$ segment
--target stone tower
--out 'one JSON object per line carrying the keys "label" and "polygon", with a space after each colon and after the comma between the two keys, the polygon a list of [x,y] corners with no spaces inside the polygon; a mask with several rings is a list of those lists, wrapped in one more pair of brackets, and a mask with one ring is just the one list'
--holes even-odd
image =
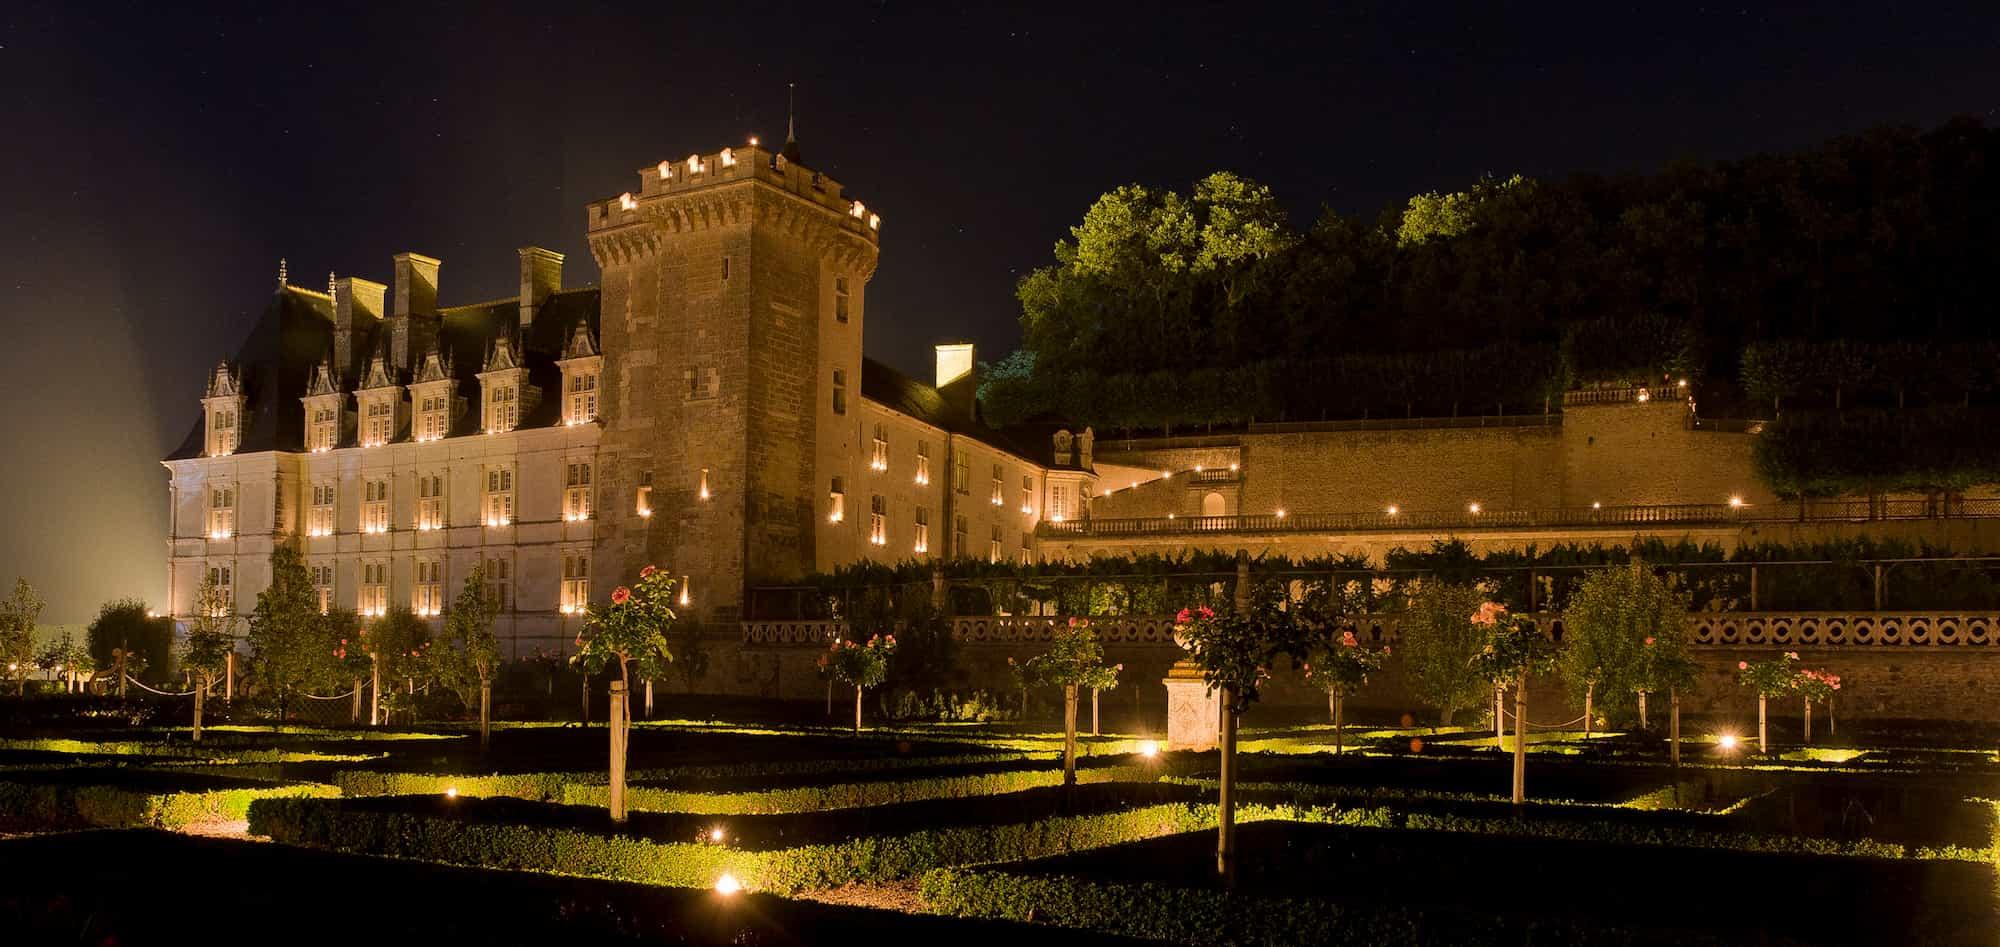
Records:
{"label": "stone tower", "polygon": [[602,271],[601,348],[605,356],[596,573],[606,585],[628,582],[649,562],[688,578],[689,611],[706,620],[728,622],[739,617],[746,586],[798,577],[813,569],[817,509],[860,427],[863,289],[876,267],[880,218],[859,202],[843,197],[840,185],[786,156],[751,145],[643,168],[638,189],[587,208],[590,247]]}

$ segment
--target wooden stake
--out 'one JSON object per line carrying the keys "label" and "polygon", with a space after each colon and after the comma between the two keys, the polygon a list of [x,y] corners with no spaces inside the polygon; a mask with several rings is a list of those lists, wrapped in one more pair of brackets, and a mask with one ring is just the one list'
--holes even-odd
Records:
{"label": "wooden stake", "polygon": [[622,721],[626,708],[626,681],[616,680],[609,683],[610,699],[610,709],[607,728],[610,732],[609,793],[610,818],[614,822],[625,822],[627,818],[625,799],[626,755],[626,733]]}

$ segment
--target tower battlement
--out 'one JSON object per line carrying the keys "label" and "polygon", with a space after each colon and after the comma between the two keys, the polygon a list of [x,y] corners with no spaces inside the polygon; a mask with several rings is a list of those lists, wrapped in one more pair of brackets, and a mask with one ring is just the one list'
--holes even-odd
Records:
{"label": "tower battlement", "polygon": [[636,190],[588,205],[588,231],[593,234],[636,223],[647,217],[647,205],[717,191],[732,185],[759,182],[796,196],[840,215],[842,228],[874,243],[878,241],[882,218],[872,207],[844,195],[841,183],[756,143],[705,154],[695,154],[639,169],[640,185]]}

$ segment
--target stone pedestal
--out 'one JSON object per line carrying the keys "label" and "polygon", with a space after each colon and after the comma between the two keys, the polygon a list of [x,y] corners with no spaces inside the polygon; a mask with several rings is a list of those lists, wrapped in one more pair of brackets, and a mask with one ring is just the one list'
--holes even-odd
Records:
{"label": "stone pedestal", "polygon": [[1220,715],[1219,695],[1204,682],[1200,667],[1190,660],[1182,660],[1173,665],[1163,682],[1168,692],[1168,729],[1167,750],[1207,750],[1216,748]]}

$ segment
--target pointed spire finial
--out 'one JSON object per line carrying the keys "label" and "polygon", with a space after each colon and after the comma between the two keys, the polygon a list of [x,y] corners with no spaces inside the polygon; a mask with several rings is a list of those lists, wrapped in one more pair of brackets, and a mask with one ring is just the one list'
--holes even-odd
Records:
{"label": "pointed spire finial", "polygon": [[330,270],[328,275],[327,290],[329,297],[334,297],[337,283],[335,272]]}
{"label": "pointed spire finial", "polygon": [[788,107],[787,138],[781,154],[785,162],[796,163],[800,162],[800,151],[796,138],[796,106],[795,97],[796,83],[792,82],[788,84]]}
{"label": "pointed spire finial", "polygon": [[281,257],[278,272],[278,285],[281,289],[288,286],[287,269],[287,262],[285,258]]}

